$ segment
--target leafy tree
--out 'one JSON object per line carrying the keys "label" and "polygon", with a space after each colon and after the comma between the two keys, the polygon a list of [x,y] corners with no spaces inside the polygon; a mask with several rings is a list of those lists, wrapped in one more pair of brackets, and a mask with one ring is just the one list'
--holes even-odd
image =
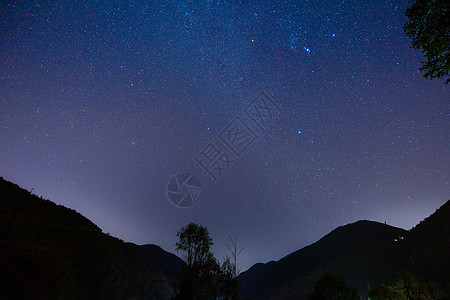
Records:
{"label": "leafy tree", "polygon": [[[198,299],[215,299],[218,295],[223,299],[230,300],[241,299],[239,282],[237,278],[237,272],[236,265],[228,256],[221,267],[214,257],[210,249],[213,244],[206,227],[193,223],[191,223],[181,229],[177,234],[179,240],[176,244],[176,251],[183,251],[187,266],[180,271],[179,278],[180,284],[178,294],[175,299],[191,300]],[[232,249],[227,245],[230,249],[234,262],[241,251],[237,251],[236,239],[232,240]]]}
{"label": "leafy tree", "polygon": [[176,234],[179,240],[176,244],[176,251],[184,251],[186,256],[186,262],[189,267],[200,266],[206,263],[209,258],[211,254],[210,249],[213,244],[206,227],[192,223],[191,223],[184,227]]}
{"label": "leafy tree", "polygon": [[420,69],[424,72],[424,77],[429,79],[438,78],[446,78],[446,85],[450,82],[449,74],[450,68],[450,16],[449,12],[450,4],[450,0],[410,0],[411,5],[406,10],[405,14],[408,20],[403,27],[407,37],[412,38],[412,47],[417,50],[422,50],[425,58]]}
{"label": "leafy tree", "polygon": [[358,292],[356,288],[347,286],[344,280],[339,275],[332,272],[326,272],[323,276],[316,284],[313,293],[308,296],[308,300],[360,300]]}
{"label": "leafy tree", "polygon": [[406,300],[406,298],[401,291],[396,290],[391,287],[392,286],[385,285],[381,285],[381,286],[369,292],[369,298],[372,300]]}
{"label": "leafy tree", "polygon": [[176,244],[176,250],[184,252],[187,265],[180,273],[180,293],[176,299],[208,299],[215,298],[217,291],[216,281],[220,271],[220,267],[210,250],[213,244],[206,227],[191,223],[181,229],[177,234],[179,240]]}
{"label": "leafy tree", "polygon": [[405,290],[404,284],[402,280],[399,280],[392,285],[393,288],[398,291],[402,291],[405,297],[401,299],[422,300],[449,299],[450,299],[449,294],[444,291],[440,291],[439,287],[438,282],[434,282],[432,286],[426,279],[414,274],[407,272],[406,276],[408,284],[409,293],[410,297],[406,296],[409,294]]}

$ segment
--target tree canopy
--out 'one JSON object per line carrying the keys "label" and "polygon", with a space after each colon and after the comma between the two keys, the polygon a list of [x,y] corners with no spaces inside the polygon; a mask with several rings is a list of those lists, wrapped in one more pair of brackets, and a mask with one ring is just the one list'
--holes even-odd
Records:
{"label": "tree canopy", "polygon": [[240,291],[239,282],[236,276],[236,266],[228,257],[221,266],[214,257],[210,249],[213,244],[206,227],[193,223],[191,223],[181,229],[177,234],[179,240],[176,244],[176,250],[184,252],[187,265],[179,275],[180,286],[176,299],[190,300],[197,299],[214,299],[218,296],[224,299],[240,299]]}
{"label": "tree canopy", "polygon": [[347,286],[343,278],[342,279],[339,275],[332,272],[326,272],[323,276],[316,284],[314,290],[312,294],[308,296],[308,300],[359,300],[360,298],[358,292],[356,288]]}
{"label": "tree canopy", "polygon": [[385,285],[381,285],[381,286],[369,292],[369,298],[372,300],[406,300],[406,296],[403,295],[402,291],[396,290],[391,287],[392,286]]}
{"label": "tree canopy", "polygon": [[422,63],[421,69],[424,73],[424,77],[429,79],[438,78],[442,78],[446,79],[446,85],[450,82],[449,74],[450,68],[450,19],[449,11],[450,5],[450,0],[410,0],[410,5],[406,10],[405,14],[408,19],[403,28],[407,37],[411,38],[413,48],[422,51],[425,59]]}
{"label": "tree canopy", "polygon": [[184,227],[176,234],[179,240],[176,244],[176,251],[184,251],[186,255],[186,261],[189,267],[198,266],[205,264],[211,254],[210,248],[213,244],[206,227],[192,223],[191,223]]}

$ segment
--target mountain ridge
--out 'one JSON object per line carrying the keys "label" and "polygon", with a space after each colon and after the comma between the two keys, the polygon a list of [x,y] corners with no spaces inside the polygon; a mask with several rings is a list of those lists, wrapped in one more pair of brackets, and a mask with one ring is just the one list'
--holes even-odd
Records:
{"label": "mountain ridge", "polygon": [[[339,226],[313,244],[311,244],[289,254],[277,261],[272,262],[267,265],[259,265],[257,271],[252,267],[248,270],[240,275],[244,292],[257,299],[262,299],[265,294],[270,295],[274,294],[278,290],[283,289],[287,282],[295,281],[297,277],[309,276],[318,270],[326,269],[340,258],[347,253],[363,247],[367,244],[379,241],[387,240],[385,225],[378,222],[363,220],[357,222]],[[357,240],[359,243],[337,242],[344,237],[351,236],[345,234],[347,230],[351,230],[353,234],[351,238]],[[390,230],[396,233],[406,235],[406,230],[390,226]],[[313,281],[309,280],[308,284],[313,285]],[[370,242],[367,237],[371,237]],[[334,251],[329,251],[332,247]]]}
{"label": "mountain ridge", "polygon": [[[256,299],[306,299],[320,275],[329,270],[339,273],[351,285],[357,287],[362,296],[367,296],[370,289],[384,283],[393,283],[401,276],[401,265],[405,265],[409,270],[414,271],[413,265],[410,261],[411,255],[415,254],[417,262],[426,256],[437,257],[428,271],[429,275],[435,273],[438,268],[442,265],[450,267],[449,256],[450,242],[441,237],[450,235],[449,225],[450,215],[450,201],[447,202],[409,231],[374,221],[362,220],[337,227],[314,243],[293,252],[276,261],[272,261],[265,264],[258,263],[239,275],[244,293]],[[441,282],[437,276],[428,276],[437,282]],[[445,272],[442,267],[439,274]]]}
{"label": "mountain ridge", "polygon": [[[0,178],[0,259],[2,272],[0,272],[0,295],[4,298],[46,299],[51,298],[76,299],[96,299],[100,298],[117,299],[130,298],[151,299],[170,299],[175,295],[173,270],[183,264],[180,259],[158,247],[149,246],[152,250],[150,254],[148,250],[132,243],[128,243],[104,233],[97,225],[76,211],[43,199],[21,188],[17,185]],[[165,260],[165,266],[151,258],[156,256]],[[169,265],[172,260],[175,266]]]}

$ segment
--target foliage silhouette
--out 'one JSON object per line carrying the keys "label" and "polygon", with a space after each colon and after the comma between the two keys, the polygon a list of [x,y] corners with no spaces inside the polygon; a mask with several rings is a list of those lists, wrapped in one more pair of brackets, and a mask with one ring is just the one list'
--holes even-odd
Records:
{"label": "foliage silhouette", "polygon": [[312,294],[308,296],[308,300],[360,300],[357,289],[353,287],[348,287],[345,282],[338,274],[331,272],[326,272],[323,276],[316,284],[314,290]]}
{"label": "foliage silhouette", "polygon": [[408,20],[403,27],[407,37],[411,38],[412,42],[412,47],[417,50],[421,50],[425,58],[420,69],[424,72],[424,77],[429,79],[438,78],[446,78],[446,85],[450,82],[449,74],[450,68],[450,15],[449,10],[450,4],[450,0],[410,0],[411,5],[407,9],[405,13]]}
{"label": "foliage silhouette", "polygon": [[183,251],[185,260],[187,264],[181,271],[179,275],[179,293],[175,299],[193,300],[196,299],[214,299],[217,297],[232,300],[241,298],[240,291],[239,282],[236,276],[236,267],[229,257],[224,262],[221,267],[212,254],[210,249],[213,243],[206,227],[193,223],[191,223],[181,229],[177,234],[179,240],[176,244],[177,251]]}
{"label": "foliage silhouette", "polygon": [[370,300],[406,300],[406,298],[401,291],[397,290],[396,290],[390,286],[384,284],[379,287],[373,290],[369,293],[369,296]]}
{"label": "foliage silhouette", "polygon": [[179,240],[176,244],[176,251],[184,251],[184,256],[187,264],[182,270],[180,274],[180,293],[177,299],[209,299],[214,297],[217,293],[216,282],[217,276],[220,271],[220,267],[210,250],[213,244],[206,227],[193,223],[191,223],[181,229],[177,234]]}

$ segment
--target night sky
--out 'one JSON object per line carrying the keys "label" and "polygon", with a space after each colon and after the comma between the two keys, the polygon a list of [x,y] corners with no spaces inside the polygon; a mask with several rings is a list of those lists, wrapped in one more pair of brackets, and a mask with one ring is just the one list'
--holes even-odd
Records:
{"label": "night sky", "polygon": [[[255,263],[278,259],[317,240],[336,227],[362,219],[374,220],[409,229],[449,199],[450,92],[443,80],[425,80],[420,73],[421,53],[412,49],[402,29],[407,1],[313,1],[267,1],[160,0],[152,1],[4,1],[0,5],[0,175],[45,198],[77,210],[113,236],[139,244],[154,243],[175,254],[176,232],[191,221],[207,226],[214,241],[213,251],[221,261],[226,254],[228,235],[237,236],[238,246],[245,248],[239,259],[243,271]],[[169,201],[166,191],[172,176],[181,173],[193,174],[201,183],[201,195],[191,208],[178,208]],[[228,158],[230,162],[215,181],[195,160],[213,145],[219,158]],[[234,136],[234,146],[225,143],[240,126],[248,136]],[[251,110],[261,112],[262,119],[252,118]]]}

